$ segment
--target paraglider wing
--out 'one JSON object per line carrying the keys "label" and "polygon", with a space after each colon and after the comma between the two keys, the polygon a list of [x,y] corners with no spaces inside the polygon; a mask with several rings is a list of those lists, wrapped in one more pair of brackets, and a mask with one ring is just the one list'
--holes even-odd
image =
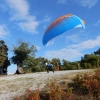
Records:
{"label": "paraglider wing", "polygon": [[83,27],[85,30],[85,21],[81,20],[78,16],[70,14],[67,14],[58,18],[50,24],[48,28],[46,30],[44,34],[42,42],[43,42],[43,45],[46,45],[50,40],[59,35],[63,33],[68,30],[72,29],[79,26]]}

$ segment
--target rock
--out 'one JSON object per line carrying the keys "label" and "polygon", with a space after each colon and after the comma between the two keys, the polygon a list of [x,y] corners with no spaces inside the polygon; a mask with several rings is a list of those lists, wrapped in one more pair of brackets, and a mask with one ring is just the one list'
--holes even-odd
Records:
{"label": "rock", "polygon": [[22,67],[18,67],[18,69],[17,69],[15,74],[24,74],[25,73]]}

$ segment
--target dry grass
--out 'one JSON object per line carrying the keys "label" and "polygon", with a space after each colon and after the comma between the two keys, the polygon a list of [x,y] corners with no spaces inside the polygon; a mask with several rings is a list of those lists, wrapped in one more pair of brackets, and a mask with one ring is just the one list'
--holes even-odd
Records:
{"label": "dry grass", "polygon": [[[4,99],[0,99],[3,100],[12,100],[12,98],[14,98],[16,96],[20,96],[24,94],[24,93],[27,89],[31,90],[37,90],[38,88],[39,87],[40,87],[40,91],[39,89],[40,92],[42,87],[42,91],[45,91],[45,85],[50,85],[51,83],[56,81],[58,85],[59,84],[65,81],[68,82],[66,83],[73,81],[70,79],[74,79],[72,78],[74,77],[79,73],[83,73],[81,72],[75,72],[71,73],[63,74],[56,75],[54,72],[54,74],[51,72],[52,75],[46,73],[42,75],[40,73],[39,75],[35,77],[35,75],[33,74],[29,74],[29,76],[27,77],[24,75],[15,75],[13,79],[12,77],[10,78],[10,76],[6,78],[8,78],[10,79],[6,79],[5,77],[5,81],[4,79],[1,80],[0,78],[0,84],[1,82],[0,89],[0,97]],[[90,71],[88,72],[93,72],[93,69],[92,71],[88,70]],[[17,97],[16,100],[18,99]],[[37,91],[33,91],[35,92]]]}
{"label": "dry grass", "polygon": [[[97,79],[98,77],[100,80],[99,75],[100,77],[100,70],[97,70],[96,73],[91,72],[85,73],[79,73],[77,76],[77,73],[75,73],[68,75],[61,75],[58,79],[57,76],[55,80],[55,77],[51,82],[51,79],[48,83],[47,81],[47,84],[44,89],[43,88],[41,92],[38,88],[36,91],[28,90],[30,89],[26,90],[25,95],[18,98],[17,96],[14,100],[99,100],[100,94],[100,84]],[[70,80],[69,79],[73,81],[66,81],[66,80]],[[63,79],[61,80],[64,80],[59,82],[59,80]],[[71,86],[68,84],[71,82]],[[95,80],[93,80],[94,78],[95,78]]]}

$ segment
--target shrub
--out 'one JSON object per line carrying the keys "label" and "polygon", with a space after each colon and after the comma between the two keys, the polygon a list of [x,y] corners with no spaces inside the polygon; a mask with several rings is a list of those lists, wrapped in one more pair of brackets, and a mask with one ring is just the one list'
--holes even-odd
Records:
{"label": "shrub", "polygon": [[76,91],[76,93],[83,95],[89,95],[94,98],[99,98],[100,94],[100,70],[98,70],[94,73],[96,74],[90,75],[92,74],[81,74],[76,76],[76,79],[75,77],[73,81],[75,82],[71,85],[73,85],[74,91]]}
{"label": "shrub", "polygon": [[25,92],[25,95],[20,97],[17,97],[13,100],[100,100],[100,69],[98,69],[95,73],[91,74],[87,73],[82,74],[78,74],[73,80],[73,83],[70,83],[70,85],[65,82],[64,81],[59,83],[55,82],[53,82],[47,85],[46,90],[42,91],[41,92],[38,88],[36,91],[33,91],[29,89]]}

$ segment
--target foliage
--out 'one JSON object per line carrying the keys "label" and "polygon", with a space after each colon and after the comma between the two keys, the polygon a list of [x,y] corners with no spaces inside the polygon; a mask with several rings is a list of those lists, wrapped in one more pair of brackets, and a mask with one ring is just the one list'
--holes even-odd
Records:
{"label": "foliage", "polygon": [[19,97],[15,97],[14,100],[40,100],[40,96],[39,93],[40,93],[39,89],[35,91],[33,91],[29,89],[27,89],[24,96]]}
{"label": "foliage", "polygon": [[25,91],[25,95],[20,97],[17,97],[13,100],[100,100],[100,69],[97,70],[93,73],[87,73],[79,74],[74,78],[72,83],[68,84],[70,83],[67,84],[65,81],[58,83],[55,81],[49,84],[44,88],[47,88],[43,91],[44,90],[40,91],[39,90],[39,89],[35,91],[29,90],[28,89],[26,93]]}
{"label": "foliage", "polygon": [[93,98],[99,98],[100,94],[100,69],[98,69],[98,71],[97,69],[95,73],[91,75],[92,74],[83,74],[77,75],[75,79],[74,78],[73,88],[74,86],[74,91],[77,91],[77,94],[82,95],[88,95],[92,97]]}
{"label": "foliage", "polygon": [[67,87],[68,86],[64,83],[58,84],[56,82],[52,82],[54,83],[49,84],[46,91],[39,91],[39,89],[35,91],[29,90],[29,89],[26,91],[24,96],[19,97],[15,97],[14,100],[73,100],[72,93],[72,89]]}
{"label": "foliage", "polygon": [[45,93],[48,94],[48,98],[44,99],[47,100],[73,100],[72,97],[72,88],[68,88],[67,84],[64,82],[63,82],[59,84],[56,83],[58,82],[54,82],[52,83],[48,86],[49,90]]}
{"label": "foliage", "polygon": [[80,69],[80,63],[78,62],[70,62],[63,59],[62,61],[63,63],[63,68],[66,70],[73,70]]}
{"label": "foliage", "polygon": [[98,50],[94,52],[94,54],[100,56],[100,47]]}
{"label": "foliage", "polygon": [[22,64],[24,60],[26,60],[28,57],[33,56],[34,57],[35,56],[35,52],[37,52],[37,50],[35,46],[33,45],[30,46],[29,43],[23,42],[21,42],[18,47],[14,46],[13,48],[14,56],[11,58],[12,62],[12,63],[16,64],[21,63]]}
{"label": "foliage", "polygon": [[26,72],[35,72],[46,71],[46,67],[45,63],[49,61],[48,60],[42,57],[36,58],[30,57],[26,59],[23,64],[24,64],[25,68],[24,67],[25,71]]}
{"label": "foliage", "polygon": [[58,58],[53,58],[51,61],[51,62],[54,66],[58,66],[56,65],[60,66],[61,64],[60,59]]}
{"label": "foliage", "polygon": [[100,57],[95,55],[96,54],[85,54],[84,57],[81,58],[81,68],[86,69],[92,68],[96,68],[99,67],[100,64],[99,59],[100,61]]}
{"label": "foliage", "polygon": [[26,73],[28,72],[45,71],[46,71],[46,67],[45,63],[48,62],[52,63],[55,70],[56,68],[56,66],[60,66],[60,70],[71,70],[82,69],[99,68],[100,66],[100,47],[98,50],[91,54],[85,54],[83,57],[82,56],[80,61],[71,62],[64,59],[61,62],[59,58],[53,58],[50,60],[46,58],[42,57],[35,58],[35,54],[37,51],[36,47],[34,45],[30,45],[29,43],[23,41],[19,41],[18,40],[19,44],[15,46],[13,46],[13,51],[14,55],[13,55],[9,61],[8,56],[7,58],[8,54],[8,48],[4,41],[2,40],[0,40],[0,67],[4,68],[2,69],[4,70],[8,69],[7,68],[10,64],[10,60],[11,60],[12,63],[17,64],[17,67],[23,67]]}
{"label": "foliage", "polygon": [[3,66],[8,54],[8,48],[3,40],[0,40],[0,66]]}
{"label": "foliage", "polygon": [[40,68],[45,68],[46,67],[45,63],[49,61],[49,60],[43,57],[39,57],[35,59],[36,65],[40,66]]}
{"label": "foliage", "polygon": [[2,72],[0,73],[4,72],[2,73],[7,73],[7,68],[10,64],[10,62],[8,58],[8,48],[4,41],[2,40],[0,40],[0,68],[2,68]]}

